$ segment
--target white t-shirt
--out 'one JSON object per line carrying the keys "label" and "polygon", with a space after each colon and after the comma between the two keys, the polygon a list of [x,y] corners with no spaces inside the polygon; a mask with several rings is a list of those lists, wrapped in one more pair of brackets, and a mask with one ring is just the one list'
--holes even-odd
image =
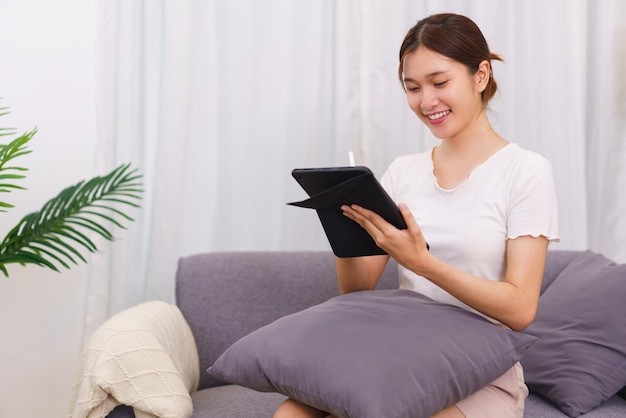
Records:
{"label": "white t-shirt", "polygon": [[[444,189],[439,186],[433,172],[432,151],[399,157],[394,160],[381,179],[381,183],[396,203],[406,203],[420,227],[433,255],[445,262],[473,275],[495,281],[503,281],[506,269],[505,253],[507,240],[526,235],[535,236],[544,236],[552,241],[558,241],[558,222],[557,203],[551,163],[538,154],[522,149],[516,144],[508,144],[474,169],[465,181],[453,189]],[[400,288],[414,290],[438,301],[455,305],[477,312],[428,280],[400,266],[399,273]]]}

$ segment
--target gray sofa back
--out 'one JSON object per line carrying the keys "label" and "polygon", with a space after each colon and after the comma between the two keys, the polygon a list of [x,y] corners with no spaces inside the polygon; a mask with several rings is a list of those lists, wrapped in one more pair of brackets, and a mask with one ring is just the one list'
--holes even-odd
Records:
{"label": "gray sofa back", "polygon": [[[272,252],[228,252],[196,254],[179,259],[176,280],[176,302],[189,324],[196,340],[200,362],[200,389],[225,384],[209,376],[206,370],[230,345],[251,332],[283,316],[294,313],[338,295],[334,258],[331,252],[276,251]],[[550,251],[544,277],[542,292],[578,253],[574,251]],[[398,288],[397,264],[391,260],[381,278],[378,288]]]}

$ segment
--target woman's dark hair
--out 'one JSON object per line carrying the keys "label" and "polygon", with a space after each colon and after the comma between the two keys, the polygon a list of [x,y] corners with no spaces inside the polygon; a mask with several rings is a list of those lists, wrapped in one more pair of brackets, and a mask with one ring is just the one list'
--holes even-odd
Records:
{"label": "woman's dark hair", "polygon": [[[503,61],[501,57],[490,52],[488,45],[482,33],[476,24],[470,19],[462,15],[446,13],[432,15],[419,21],[407,33],[400,48],[399,57],[400,61],[398,71],[399,78],[404,88],[403,71],[403,65],[405,57],[422,46],[463,64],[467,67],[472,75],[477,71],[481,62],[487,60],[491,65],[491,59]],[[497,90],[497,84],[490,70],[490,75],[488,83],[482,94],[482,102],[485,107]]]}

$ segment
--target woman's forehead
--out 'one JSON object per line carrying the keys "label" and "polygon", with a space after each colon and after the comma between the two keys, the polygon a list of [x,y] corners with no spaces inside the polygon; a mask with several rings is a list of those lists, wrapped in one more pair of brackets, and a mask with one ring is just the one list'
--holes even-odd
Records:
{"label": "woman's forehead", "polygon": [[406,79],[423,79],[432,78],[442,74],[464,69],[463,64],[428,48],[421,47],[416,50],[411,52],[406,55],[403,61],[403,71]]}

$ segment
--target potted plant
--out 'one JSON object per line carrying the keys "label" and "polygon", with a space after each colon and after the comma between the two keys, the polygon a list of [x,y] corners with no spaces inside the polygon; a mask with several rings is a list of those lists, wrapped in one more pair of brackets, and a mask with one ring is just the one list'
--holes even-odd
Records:
{"label": "potted plant", "polygon": [[[129,164],[122,164],[108,174],[81,181],[64,189],[56,196],[45,203],[40,210],[27,214],[11,229],[0,243],[0,269],[8,278],[9,274],[6,265],[17,262],[22,265],[33,264],[58,271],[60,267],[69,268],[80,261],[87,262],[82,253],[98,251],[92,237],[99,236],[111,241],[115,238],[107,227],[113,225],[125,229],[123,222],[134,221],[120,208],[127,207],[138,207],[142,192],[141,177]],[[15,137],[6,144],[0,144],[0,193],[8,193],[15,190],[25,190],[19,183],[27,168],[13,165],[14,160],[31,152],[27,145],[37,132],[36,128],[16,137],[15,129],[0,127],[0,137]],[[0,212],[6,212],[14,206],[0,197]],[[9,113],[8,107],[0,107],[0,117]]]}

